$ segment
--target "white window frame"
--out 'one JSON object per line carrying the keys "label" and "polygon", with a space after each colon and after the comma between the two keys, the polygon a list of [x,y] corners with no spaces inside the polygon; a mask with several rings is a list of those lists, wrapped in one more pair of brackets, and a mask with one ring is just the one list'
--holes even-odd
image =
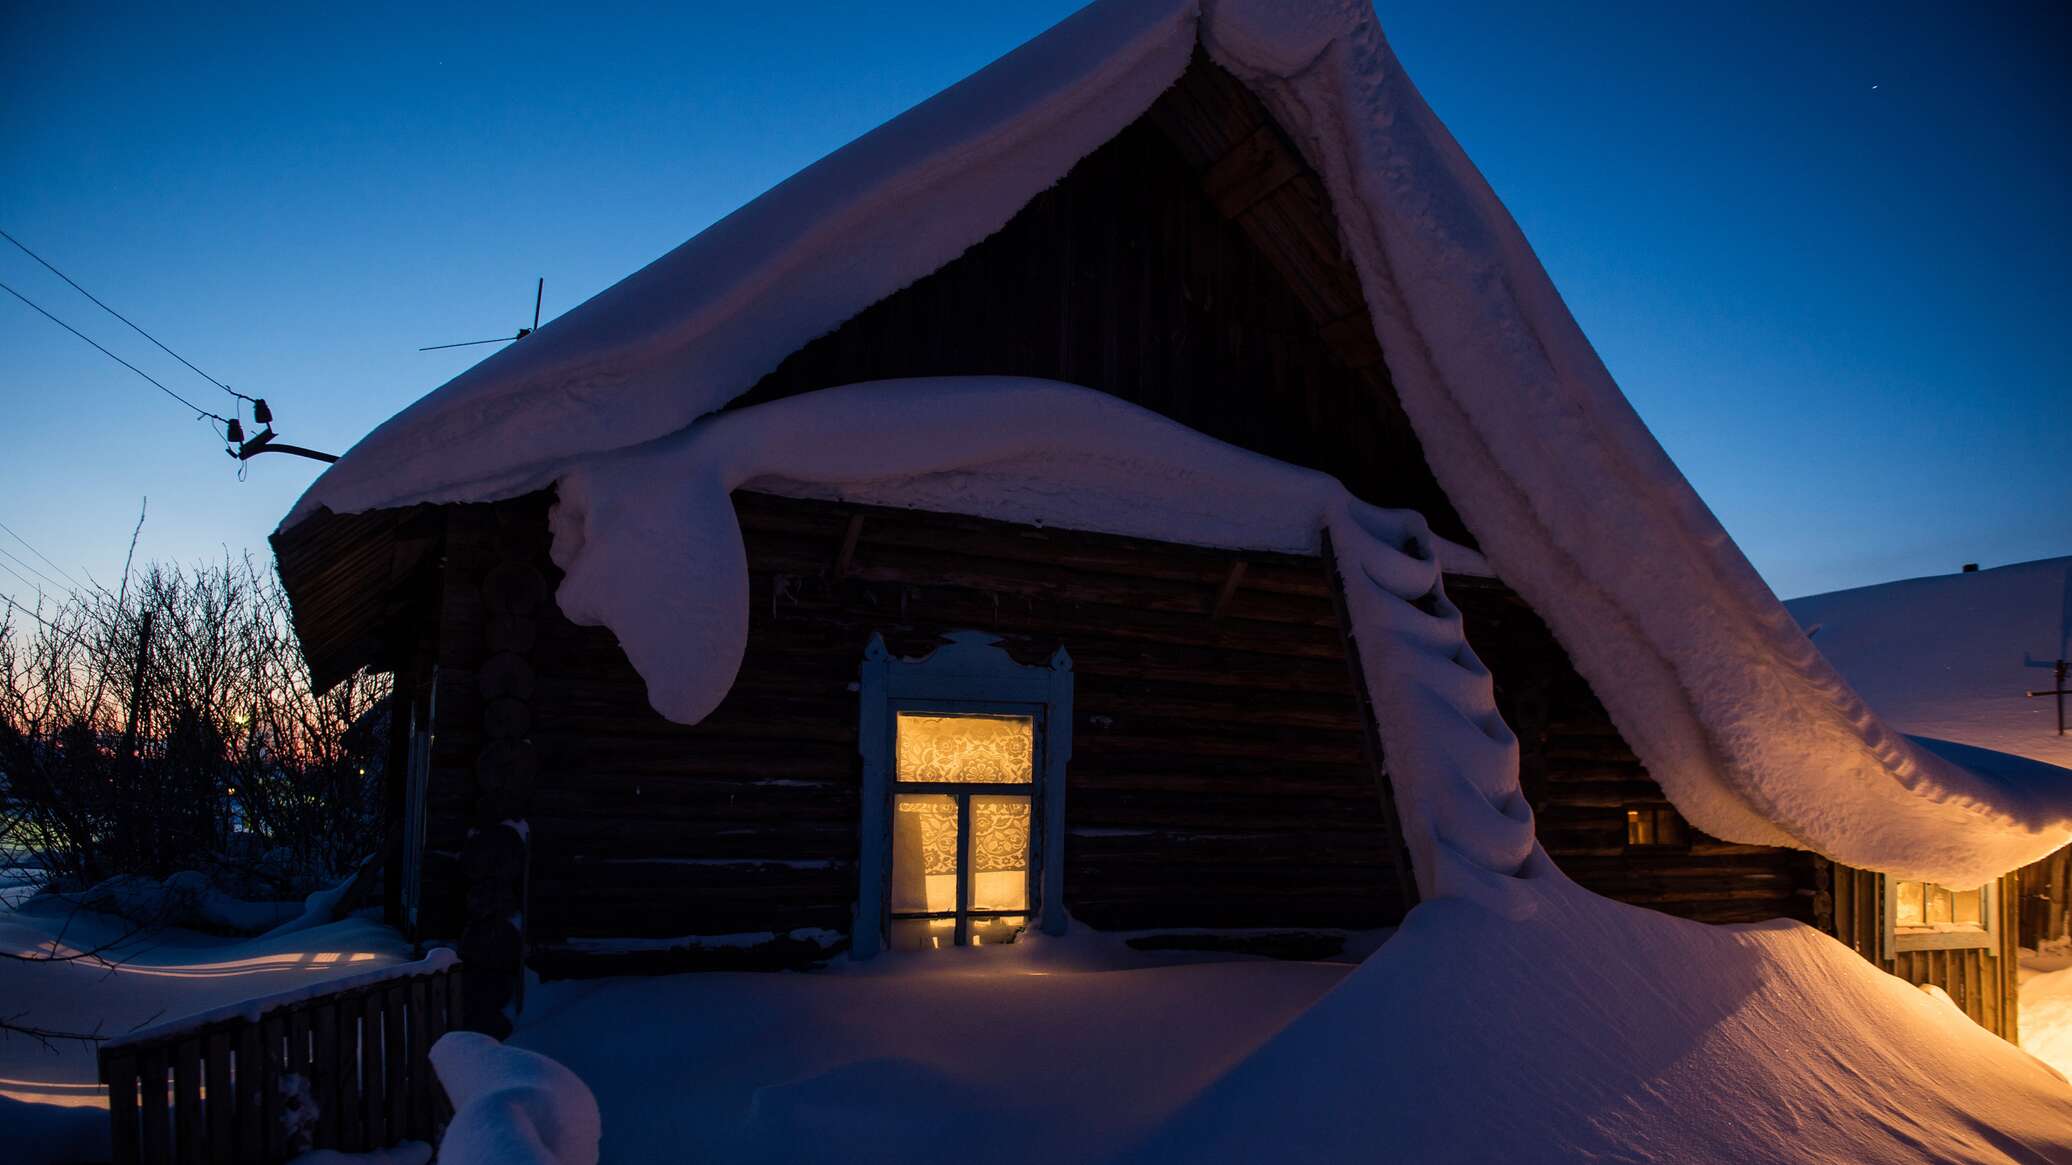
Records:
{"label": "white window frame", "polygon": [[944,637],[949,641],[920,660],[895,659],[875,632],[866,647],[860,680],[859,749],[863,759],[858,891],[851,942],[852,958],[867,959],[886,947],[892,843],[890,809],[894,783],[894,717],[901,710],[1035,715],[1037,730],[1031,847],[1032,897],[1028,914],[1045,934],[1063,934],[1066,926],[1062,887],[1066,767],[1071,751],[1073,673],[1069,654],[1061,647],[1046,665],[1019,665],[998,644],[998,636],[976,631],[955,631]]}
{"label": "white window frame", "polygon": [[1981,910],[1984,922],[1981,927],[1943,930],[1899,928],[1897,924],[1897,884],[1902,881],[1921,881],[1917,879],[1902,879],[1883,874],[1881,887],[1883,902],[1883,928],[1886,951],[1893,952],[1941,950],[1984,949],[1989,955],[1998,956],[2000,944],[2000,878],[1990,880],[1982,886]]}

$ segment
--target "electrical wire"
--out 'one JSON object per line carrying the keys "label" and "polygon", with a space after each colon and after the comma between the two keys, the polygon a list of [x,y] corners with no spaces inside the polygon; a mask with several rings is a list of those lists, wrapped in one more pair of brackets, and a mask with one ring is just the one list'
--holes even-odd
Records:
{"label": "electrical wire", "polygon": [[56,571],[76,588],[85,589],[83,584],[62,567],[42,552],[17,532],[3,522],[0,522],[0,532],[5,532],[19,542],[39,559]]}
{"label": "electrical wire", "polygon": [[128,361],[119,356],[57,317],[4,282],[0,282],[0,290],[5,290],[39,313],[138,375],[165,394],[195,413],[198,420],[206,418],[228,426],[230,420],[199,407]]}
{"label": "electrical wire", "polygon": [[248,402],[255,399],[239,392],[202,370],[129,319],[99,299],[59,269],[7,232],[0,230],[0,238],[4,238],[61,279],[85,297],[203,378],[232,396]]}
{"label": "electrical wire", "polygon": [[0,547],[0,554],[63,593],[70,594],[70,587],[47,574],[19,555],[8,550],[4,547]]}

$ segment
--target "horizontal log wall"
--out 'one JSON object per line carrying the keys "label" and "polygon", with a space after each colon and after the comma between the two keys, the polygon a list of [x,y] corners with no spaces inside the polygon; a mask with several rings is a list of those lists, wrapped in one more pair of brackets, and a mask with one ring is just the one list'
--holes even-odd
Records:
{"label": "horizontal log wall", "polygon": [[[699,726],[672,725],[650,709],[642,682],[608,631],[576,627],[549,610],[536,620],[530,736],[539,768],[528,813],[533,845],[530,940],[552,960],[588,939],[833,931],[846,936],[856,891],[859,811],[856,682],[864,644],[877,631],[898,655],[922,655],[954,628],[993,630],[1024,662],[1042,662],[1063,645],[1073,657],[1076,695],[1064,855],[1067,905],[1077,919],[1103,929],[1367,928],[1395,922],[1405,911],[1323,565],[1316,559],[1248,554],[1240,584],[1225,594],[1237,555],[1122,538],[742,493],[736,496],[751,568],[750,639],[730,696]],[[469,530],[544,528],[544,496],[469,508],[449,556],[447,639],[458,646],[480,640],[471,628],[469,564],[489,555],[465,550]],[[441,649],[438,755],[451,793],[480,730],[479,682],[464,648]],[[450,845],[466,806],[440,801]],[[825,954],[804,944],[786,958]]]}
{"label": "horizontal log wall", "polygon": [[1665,796],[1542,621],[1513,591],[1491,580],[1449,576],[1448,594],[1462,610],[1469,641],[1494,674],[1500,708],[1521,739],[1521,780],[1536,815],[1539,840],[1562,869],[1578,883],[1609,897],[1706,922],[1746,922],[1781,917],[1814,922],[1814,858],[1798,851],[1727,843],[1690,828],[1688,845],[1654,848],[1627,846],[1627,809],[1672,809]]}

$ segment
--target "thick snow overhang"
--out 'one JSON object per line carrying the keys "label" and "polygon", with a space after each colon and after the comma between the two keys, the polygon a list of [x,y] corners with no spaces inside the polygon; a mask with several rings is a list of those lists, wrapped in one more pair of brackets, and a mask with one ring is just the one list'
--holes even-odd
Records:
{"label": "thick snow overhang", "polygon": [[285,521],[275,544],[292,545],[305,518],[447,501],[490,500],[542,488],[596,457],[677,433],[746,390],[790,353],[999,229],[1027,201],[1147,109],[1201,47],[1263,100],[1331,192],[1341,244],[1355,264],[1394,383],[1432,468],[1498,573],[1540,612],[1672,801],[1701,829],[1731,841],[1810,848],[1852,866],[1973,885],[2072,840],[2072,790],[1980,773],[1924,750],[1882,724],[1810,644],[1631,409],[1578,328],[1510,216],[1404,75],[1364,0],[1101,0],[973,76],[803,171],[657,261],[427,396],[372,432],[316,482]]}

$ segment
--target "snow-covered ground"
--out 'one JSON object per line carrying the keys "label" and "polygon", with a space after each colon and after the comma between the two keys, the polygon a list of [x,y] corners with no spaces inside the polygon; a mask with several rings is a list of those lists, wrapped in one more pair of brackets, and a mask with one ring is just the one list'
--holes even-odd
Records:
{"label": "snow-covered ground", "polygon": [[[676,1160],[1087,1160],[1114,1157],[1335,986],[1351,965],[1257,960],[1179,961],[1131,952],[1117,943],[1077,932],[1062,939],[1033,938],[1015,946],[894,955],[811,974],[715,974],[554,982],[532,989],[513,1043],[548,1054],[588,1082],[602,1108],[605,1162]],[[641,1033],[617,1040],[599,1040],[598,1032]]]}
{"label": "snow-covered ground", "polygon": [[1086,933],[1010,947],[890,957],[815,974],[724,974],[549,983],[534,990],[513,1042],[567,1063],[592,1087],[604,1114],[603,1160],[962,1161],[1373,1159],[1463,1162],[1590,1159],[1635,1162],[2072,1162],[2072,1089],[2052,1070],[1980,1029],[1949,1004],[1883,973],[1830,939],[1795,923],[1713,928],[1606,901],[1561,880],[1535,883],[1539,907],[1520,923],[1460,901],[1426,903],[1366,963],[1158,962]]}
{"label": "snow-covered ground", "polygon": [[2072,946],[2061,943],[2047,945],[2043,951],[2023,950],[2020,971],[2020,997],[2019,1030],[2023,1049],[2072,1078]]}
{"label": "snow-covered ground", "polygon": [[[1594,897],[1556,876],[1531,880],[1536,907],[1520,922],[1459,900],[1427,902],[1363,964],[1146,955],[1086,931],[1012,946],[892,957],[815,972],[637,977],[535,984],[513,1042],[564,1063],[586,1082],[602,1111],[604,1160],[1117,1161],[1331,1158],[1454,1161],[1595,1159],[1672,1162],[2072,1161],[2072,1087],[2040,1062],[1983,1032],[1950,1005],[1880,972],[1830,939],[1796,923],[1706,927]],[[117,968],[0,963],[0,994],[35,1023],[121,1030],[398,961],[406,954],[392,932],[358,919],[256,941],[162,933]],[[89,1050],[0,1043],[0,1160],[46,1161],[97,1149],[105,1135]],[[2035,970],[2023,1022],[2045,1031],[2044,1010],[2072,1011],[2072,973]],[[0,918],[10,950],[44,949],[62,917],[38,910]],[[64,945],[95,943],[120,924],[88,915],[74,920]]]}
{"label": "snow-covered ground", "polygon": [[[51,1030],[114,1036],[225,1005],[383,966],[408,958],[408,948],[392,930],[357,917],[263,939],[231,939],[176,929],[161,929],[123,939],[131,925],[109,915],[68,909],[51,899],[37,899],[16,911],[0,911],[0,952],[22,958],[0,958],[0,1019]],[[106,1154],[106,1096],[98,1084],[94,1049],[88,1044],[59,1040],[46,1045],[22,1035],[0,1032],[0,1158],[12,1163],[84,1159]],[[95,957],[55,962],[21,962],[84,951],[99,951]]]}

